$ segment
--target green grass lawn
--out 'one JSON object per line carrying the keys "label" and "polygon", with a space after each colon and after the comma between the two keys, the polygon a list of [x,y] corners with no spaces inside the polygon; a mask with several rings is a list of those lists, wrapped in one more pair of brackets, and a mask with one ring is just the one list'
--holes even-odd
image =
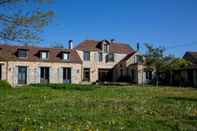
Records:
{"label": "green grass lawn", "polygon": [[55,89],[48,87],[40,87],[29,88],[9,89],[0,89],[0,130],[68,130],[110,130],[147,130],[158,130],[162,131],[171,130],[197,130],[197,90],[189,88],[169,88],[165,87],[161,88],[146,87],[142,88],[136,87],[101,87],[98,86],[94,88],[80,87],[73,87],[73,89]]}

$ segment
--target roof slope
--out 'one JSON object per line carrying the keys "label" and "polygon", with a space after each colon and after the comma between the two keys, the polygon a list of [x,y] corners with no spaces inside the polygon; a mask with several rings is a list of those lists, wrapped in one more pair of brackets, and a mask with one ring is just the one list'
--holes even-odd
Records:
{"label": "roof slope", "polygon": [[[98,43],[99,44],[103,41],[90,40],[86,40],[82,42],[74,49],[85,51],[101,51],[101,48],[98,47]],[[128,44],[119,43],[113,42],[115,43],[111,43],[110,46],[109,52],[112,53],[114,53],[127,54],[134,51]]]}
{"label": "roof slope", "polygon": [[[77,50],[72,49],[54,48],[46,48],[31,46],[21,46],[11,45],[7,45],[3,44],[5,45],[0,45],[0,61],[5,61],[3,60],[10,61],[24,61],[41,62],[52,62],[69,63],[82,63],[82,59],[81,61],[80,57],[76,51]],[[17,53],[18,49],[24,49],[28,50],[28,58],[26,59],[22,59],[17,57]],[[41,51],[48,51],[49,53],[49,59],[47,60],[41,60],[39,56],[39,52]],[[67,61],[62,60],[61,55],[62,52],[69,52],[70,54],[70,59]]]}
{"label": "roof slope", "polygon": [[197,64],[197,52],[192,52],[188,51],[188,53],[187,51],[183,57],[185,59],[193,63]]}

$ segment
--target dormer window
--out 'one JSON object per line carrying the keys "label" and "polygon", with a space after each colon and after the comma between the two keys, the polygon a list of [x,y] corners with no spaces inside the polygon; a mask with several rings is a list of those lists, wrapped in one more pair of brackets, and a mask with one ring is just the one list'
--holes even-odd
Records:
{"label": "dormer window", "polygon": [[105,53],[109,53],[109,50],[110,42],[109,42],[105,40],[104,39],[101,43],[102,47],[101,45],[102,49],[102,52]]}
{"label": "dormer window", "polygon": [[63,52],[62,55],[62,59],[66,61],[70,59],[70,53],[68,52]]}
{"label": "dormer window", "polygon": [[108,53],[109,51],[109,44],[103,44],[103,51],[104,53]]}
{"label": "dormer window", "polygon": [[40,54],[40,58],[43,60],[48,60],[49,54],[47,51],[41,51]]}
{"label": "dormer window", "polygon": [[25,49],[18,49],[18,57],[21,58],[27,58],[28,56],[28,51]]}

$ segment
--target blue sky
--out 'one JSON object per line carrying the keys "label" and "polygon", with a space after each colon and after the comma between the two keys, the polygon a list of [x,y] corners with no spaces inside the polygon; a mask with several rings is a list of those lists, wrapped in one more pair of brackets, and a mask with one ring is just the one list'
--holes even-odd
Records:
{"label": "blue sky", "polygon": [[94,39],[98,40],[107,39],[111,39],[113,38],[120,42],[129,43],[133,47],[135,47],[137,42],[141,42],[141,50],[144,51],[143,43],[150,43],[157,47],[159,46],[166,47],[167,53],[175,54],[177,56],[182,56],[185,51],[197,51],[197,0],[54,0],[54,3],[50,4],[48,7],[54,10],[55,16],[52,22],[45,30],[42,36],[44,40],[42,43],[49,44],[49,43],[58,42],[62,43],[66,45],[68,40],[73,39],[76,46],[80,41],[87,39]]}

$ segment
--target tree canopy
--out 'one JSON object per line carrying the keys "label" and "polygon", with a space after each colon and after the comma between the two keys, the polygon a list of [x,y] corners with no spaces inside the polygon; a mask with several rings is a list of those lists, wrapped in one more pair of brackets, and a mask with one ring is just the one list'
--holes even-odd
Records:
{"label": "tree canopy", "polygon": [[165,55],[165,48],[159,47],[153,47],[153,46],[149,44],[145,44],[146,50],[147,48],[146,57],[146,61],[147,65],[153,68],[154,68],[155,72],[156,80],[157,85],[159,80],[159,77],[160,73],[166,72],[170,72],[183,69],[190,65],[190,61],[189,63],[187,60],[180,58],[178,58],[172,55]]}
{"label": "tree canopy", "polygon": [[0,17],[0,39],[2,40],[6,40],[15,42],[26,43],[30,42],[32,43],[37,42],[41,40],[40,33],[49,23],[51,19],[54,14],[52,10],[40,8],[44,5],[42,4],[48,4],[53,1],[49,0],[33,0],[35,1],[29,0],[0,0],[0,6],[1,10]]}

